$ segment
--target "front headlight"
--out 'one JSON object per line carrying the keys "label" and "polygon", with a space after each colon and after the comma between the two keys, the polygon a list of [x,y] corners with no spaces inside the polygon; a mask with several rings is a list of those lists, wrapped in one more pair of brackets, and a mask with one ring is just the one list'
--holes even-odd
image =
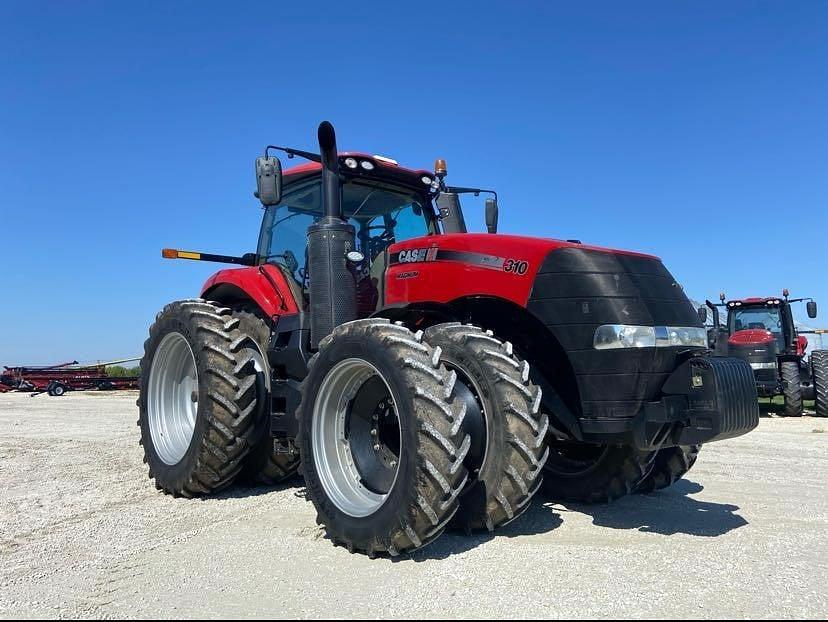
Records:
{"label": "front headlight", "polygon": [[656,332],[657,346],[665,347],[684,346],[692,346],[707,347],[707,334],[705,328],[695,327],[671,327],[656,327]]}
{"label": "front headlight", "polygon": [[637,348],[652,347],[708,347],[707,334],[705,328],[695,327],[643,326],[619,325],[604,325],[597,328],[594,337],[594,348],[601,349]]}
{"label": "front headlight", "polygon": [[655,331],[654,327],[622,325],[602,325],[596,331],[594,337],[594,348],[601,349],[634,348],[652,347],[656,346]]}

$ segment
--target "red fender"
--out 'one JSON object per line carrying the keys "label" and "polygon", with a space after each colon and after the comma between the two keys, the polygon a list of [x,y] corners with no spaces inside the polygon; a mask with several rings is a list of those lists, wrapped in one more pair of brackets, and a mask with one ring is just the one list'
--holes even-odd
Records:
{"label": "red fender", "polygon": [[247,298],[255,302],[268,317],[297,314],[300,309],[284,274],[277,266],[267,265],[232,269],[219,270],[205,282],[201,292],[202,298],[230,302]]}

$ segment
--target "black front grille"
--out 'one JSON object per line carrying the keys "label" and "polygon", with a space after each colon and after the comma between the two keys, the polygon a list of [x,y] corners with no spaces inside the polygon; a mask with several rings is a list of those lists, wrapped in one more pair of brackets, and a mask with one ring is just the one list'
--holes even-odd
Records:
{"label": "black front grille", "polygon": [[686,348],[652,348],[597,350],[593,347],[594,331],[603,324],[627,324],[653,326],[701,326],[697,313],[679,285],[662,263],[656,258],[623,253],[575,247],[565,247],[550,252],[537,273],[527,305],[528,310],[543,323],[566,352],[577,380],[583,416],[592,419],[629,419],[637,414],[645,402],[657,400],[663,383],[681,362],[678,354]]}

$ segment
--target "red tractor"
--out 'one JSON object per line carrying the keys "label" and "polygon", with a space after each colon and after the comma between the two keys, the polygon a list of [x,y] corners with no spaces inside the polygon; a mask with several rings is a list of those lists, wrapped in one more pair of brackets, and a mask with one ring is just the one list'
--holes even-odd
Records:
{"label": "red tractor", "polygon": [[[759,395],[765,397],[784,396],[786,416],[799,416],[803,415],[803,399],[815,400],[815,407],[817,416],[828,416],[828,350],[813,350],[806,362],[805,356],[808,345],[806,334],[823,334],[828,332],[823,330],[798,330],[793,319],[792,303],[805,302],[809,318],[817,318],[817,303],[809,298],[790,299],[786,288],[782,297],[754,298],[727,301],[724,293],[720,294],[720,303],[705,302],[713,314],[713,327],[709,332],[710,345],[720,355],[742,358],[752,367]],[[726,326],[721,325],[717,307],[727,308]]]}
{"label": "red tractor", "polygon": [[[709,357],[706,330],[679,285],[656,257],[562,241],[497,234],[497,195],[486,203],[487,234],[467,233],[458,196],[487,190],[446,186],[446,165],[439,160],[435,171],[408,169],[385,157],[337,151],[333,127],[325,121],[318,129],[319,153],[270,146],[256,162],[257,197],[265,208],[257,251],[238,258],[165,249],[164,257],[226,262],[243,266],[219,271],[207,280],[199,298],[170,303],[158,315],[145,344],[139,402],[141,438],[150,475],[160,490],[185,497],[216,492],[243,474],[273,483],[301,468],[307,492],[330,539],[354,552],[395,555],[425,546],[448,528],[493,530],[523,514],[541,483],[554,498],[591,502],[669,486],[693,464],[700,444],[745,434],[759,423],[752,369],[741,359]],[[275,150],[310,162],[283,172]]]}

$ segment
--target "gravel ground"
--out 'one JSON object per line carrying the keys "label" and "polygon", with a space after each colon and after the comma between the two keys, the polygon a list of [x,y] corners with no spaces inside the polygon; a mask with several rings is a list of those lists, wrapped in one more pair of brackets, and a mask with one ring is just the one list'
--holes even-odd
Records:
{"label": "gravel ground", "polygon": [[372,560],[332,546],[315,525],[313,506],[303,498],[301,480],[279,488],[235,488],[222,496],[201,500],[174,499],[157,492],[147,477],[137,442],[135,393],[81,393],[58,397],[0,394],[0,617],[429,617],[599,617],[797,617],[824,618],[828,613],[828,504],[825,484],[828,474],[828,419],[763,417],[759,429],[747,436],[707,446],[689,477],[667,491],[596,507],[537,502],[525,516],[492,537],[449,534],[410,558]]}

